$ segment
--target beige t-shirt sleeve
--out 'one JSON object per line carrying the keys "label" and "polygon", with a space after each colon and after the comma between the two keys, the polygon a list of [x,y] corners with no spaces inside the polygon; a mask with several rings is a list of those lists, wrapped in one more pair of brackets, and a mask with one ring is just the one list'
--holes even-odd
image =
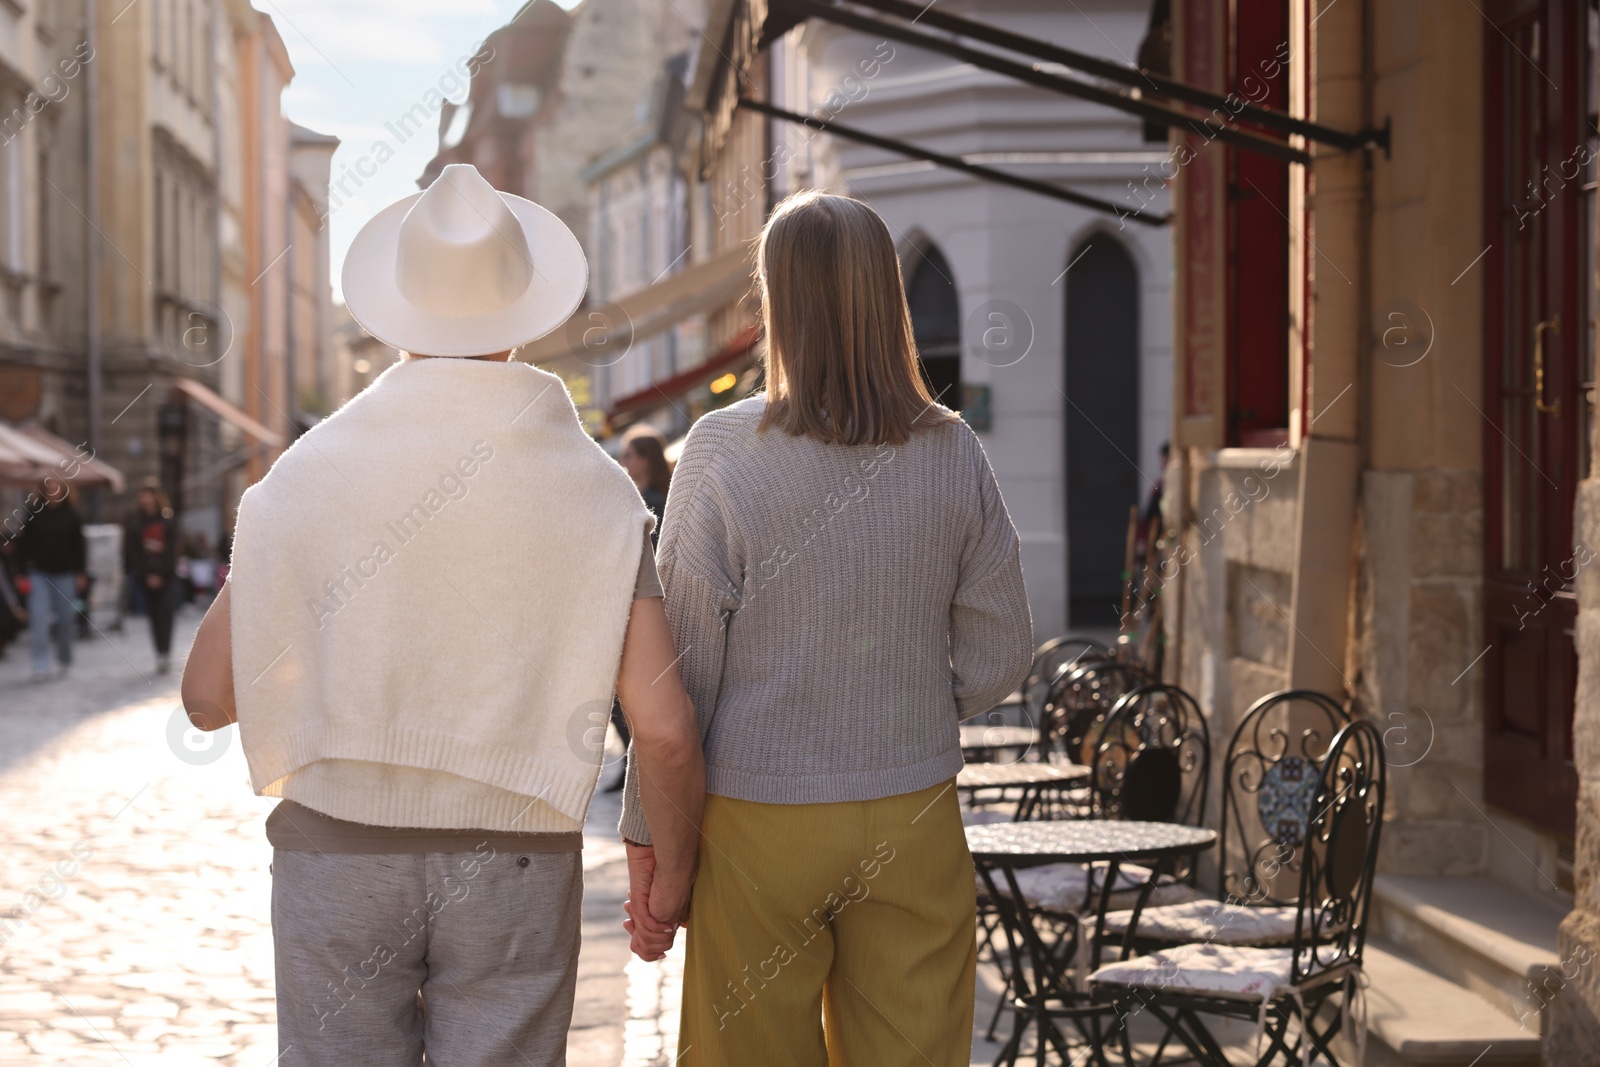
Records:
{"label": "beige t-shirt sleeve", "polygon": [[664,593],[657,570],[655,552],[650,536],[646,532],[638,569],[634,594],[634,600],[655,597],[663,597]]}

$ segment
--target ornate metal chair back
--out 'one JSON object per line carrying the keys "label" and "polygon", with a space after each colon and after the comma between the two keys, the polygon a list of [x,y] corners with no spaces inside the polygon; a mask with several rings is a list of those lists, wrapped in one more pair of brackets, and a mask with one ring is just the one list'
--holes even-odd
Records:
{"label": "ornate metal chair back", "polygon": [[1028,725],[1037,725],[1043,720],[1045,708],[1053,686],[1057,679],[1083,664],[1114,659],[1116,653],[1108,646],[1089,637],[1067,635],[1054,638],[1044,643],[1036,650],[1031,668],[1021,687],[1022,705],[1029,720]]}
{"label": "ornate metal chair back", "polygon": [[1297,985],[1323,978],[1335,979],[1353,972],[1361,963],[1380,841],[1386,788],[1386,765],[1381,734],[1369,721],[1356,720],[1343,727],[1332,740],[1322,765],[1301,852],[1300,888],[1291,980]]}
{"label": "ornate metal chair back", "polygon": [[1123,695],[1142,686],[1158,683],[1158,679],[1138,665],[1106,659],[1083,663],[1059,675],[1048,694],[1041,726],[1041,735],[1047,748],[1062,752],[1073,762],[1091,766],[1094,755],[1092,745],[1098,725]]}
{"label": "ornate metal chair back", "polygon": [[1209,727],[1195,699],[1177,685],[1147,684],[1124,694],[1100,720],[1091,736],[1091,789],[1098,815],[1113,818],[1201,825],[1205,817],[1210,771]]}
{"label": "ornate metal chair back", "polygon": [[1221,784],[1222,796],[1218,856],[1218,898],[1245,905],[1293,905],[1299,897],[1300,853],[1313,797],[1319,785],[1321,765],[1334,735],[1349,722],[1349,713],[1333,698],[1316,690],[1296,689],[1270,694],[1253,703],[1235,729],[1225,754]]}

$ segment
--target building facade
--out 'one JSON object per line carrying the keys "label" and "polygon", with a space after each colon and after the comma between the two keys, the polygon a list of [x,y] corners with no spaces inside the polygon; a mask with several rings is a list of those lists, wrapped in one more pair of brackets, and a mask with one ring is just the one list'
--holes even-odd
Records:
{"label": "building facade", "polygon": [[1384,729],[1391,783],[1367,972],[1384,1009],[1371,1021],[1375,1047],[1395,1062],[1448,1062],[1581,1063],[1600,1055],[1600,985],[1589,965],[1599,941],[1594,810],[1585,796],[1597,772],[1592,692],[1600,648],[1583,619],[1591,607],[1595,197],[1595,11],[1589,6],[1515,1],[1467,7],[1432,1],[1355,4],[1174,2],[1174,71],[1185,83],[1276,105],[1340,132],[1388,130],[1386,147],[1352,151],[1316,138],[1288,139],[1311,159],[1292,166],[1188,134],[1173,139],[1177,349],[1170,512],[1183,530],[1168,580],[1170,672],[1208,708],[1217,737],[1263,692],[1302,685],[1338,695]]}
{"label": "building facade", "polygon": [[[943,403],[964,412],[980,433],[1022,541],[1030,603],[1041,638],[1073,629],[1116,630],[1130,510],[1143,504],[1160,478],[1160,450],[1171,429],[1170,229],[1152,222],[1167,213],[1165,188],[1147,194],[1145,215],[1122,218],[786,123],[773,131],[775,156],[802,161],[777,170],[775,196],[808,183],[863,198],[883,214],[897,240],[926,376]],[[814,21],[798,31],[799,52],[784,70],[806,112],[962,159],[1116,201],[1167,156],[1165,141],[1146,142],[1142,122],[914,47]],[[1110,61],[1137,53],[1148,29],[1148,4],[1117,1],[1061,7],[1028,3],[951,6],[951,12],[1036,39],[1065,42]]]}
{"label": "building facade", "polygon": [[[130,477],[158,476],[171,497],[183,531],[218,541],[242,489],[294,435],[289,338],[296,337],[303,367],[327,352],[327,246],[315,205],[326,202],[327,141],[307,132],[293,146],[278,97],[293,72],[272,20],[243,0],[159,0],[119,10],[104,4],[17,4],[0,11],[0,79],[13,101],[0,121],[0,269],[7,293],[0,328],[0,419],[35,423],[86,448]],[[116,519],[128,501],[96,491],[88,507],[102,519]],[[269,269],[297,236],[301,255],[275,279]],[[292,302],[290,270],[302,281]]]}

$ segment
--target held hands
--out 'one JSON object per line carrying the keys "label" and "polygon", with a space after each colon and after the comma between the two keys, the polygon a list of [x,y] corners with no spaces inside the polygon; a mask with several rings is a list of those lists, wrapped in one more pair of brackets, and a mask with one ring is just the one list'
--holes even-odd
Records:
{"label": "held hands", "polygon": [[628,917],[622,925],[632,938],[631,950],[641,959],[650,962],[662,959],[673,944],[677,930],[686,920],[689,886],[677,887],[656,883],[656,861],[654,847],[637,845],[630,842],[626,844],[629,873],[629,896],[623,907]]}

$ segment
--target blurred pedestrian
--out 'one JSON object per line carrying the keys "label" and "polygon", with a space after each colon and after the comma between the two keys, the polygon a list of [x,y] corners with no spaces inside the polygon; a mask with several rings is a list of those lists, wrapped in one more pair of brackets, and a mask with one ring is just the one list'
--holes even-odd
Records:
{"label": "blurred pedestrian", "polygon": [[[630,428],[623,436],[620,462],[633,481],[646,505],[659,520],[664,514],[671,477],[671,468],[665,456],[666,441],[661,433],[646,423]],[[660,525],[652,533],[652,544],[658,543]]]}
{"label": "blurred pedestrian", "polygon": [[[781,203],[762,233],[757,267],[767,348],[767,392],[706,415],[691,430],[680,459],[660,544],[661,572],[685,685],[698,710],[706,754],[708,795],[686,958],[679,1054],[707,1067],[783,1062],[796,1065],[909,1063],[912,1048],[932,1067],[966,1067],[969,1061],[975,986],[975,879],[953,781],[962,764],[957,722],[992,709],[1025,678],[1034,640],[1020,562],[1020,544],[981,444],[970,428],[929,394],[921,375],[893,239],[884,221],[864,202],[805,192]],[[622,826],[626,840],[646,833],[630,777]]]}
{"label": "blurred pedestrian", "polygon": [[217,561],[211,550],[209,540],[204,534],[198,534],[191,540],[189,557],[190,580],[193,595],[199,597],[204,604],[209,604],[217,592]]}
{"label": "blurred pedestrian", "polygon": [[344,294],[358,323],[407,354],[331,418],[308,430],[240,500],[232,574],[203,620],[183,674],[183,701],[193,724],[209,731],[235,719],[256,792],[283,798],[268,818],[281,1065],[563,1064],[575,994],[582,899],[584,821],[600,766],[591,728],[616,691],[632,717],[647,819],[661,846],[644,857],[658,874],[627,903],[637,952],[674,930],[686,908],[694,869],[704,775],[693,709],[681,687],[647,533],[654,524],[622,469],[587,435],[559,377],[511,359],[512,349],[557,328],[579,303],[587,273],[580,245],[555,216],[525,199],[497,192],[471,165],[448,165],[428,190],[383,210],[357,234],[344,265]]}
{"label": "blurred pedestrian", "polygon": [[15,555],[15,541],[8,539],[0,542],[0,656],[17,635],[27,629],[27,614],[18,591],[13,566]]}
{"label": "blurred pedestrian", "polygon": [[127,521],[124,533],[125,570],[132,582],[142,593],[156,655],[156,670],[164,674],[170,670],[170,653],[173,622],[177,559],[176,532],[172,508],[158,480],[149,476],[139,485],[134,513]]}
{"label": "blurred pedestrian", "polygon": [[30,627],[33,679],[41,682],[51,677],[51,647],[53,639],[60,676],[66,676],[72,664],[76,609],[73,601],[87,589],[86,543],[81,520],[73,504],[73,490],[63,482],[50,478],[38,488],[44,505],[31,515],[18,536],[17,554],[29,582],[27,613]]}

